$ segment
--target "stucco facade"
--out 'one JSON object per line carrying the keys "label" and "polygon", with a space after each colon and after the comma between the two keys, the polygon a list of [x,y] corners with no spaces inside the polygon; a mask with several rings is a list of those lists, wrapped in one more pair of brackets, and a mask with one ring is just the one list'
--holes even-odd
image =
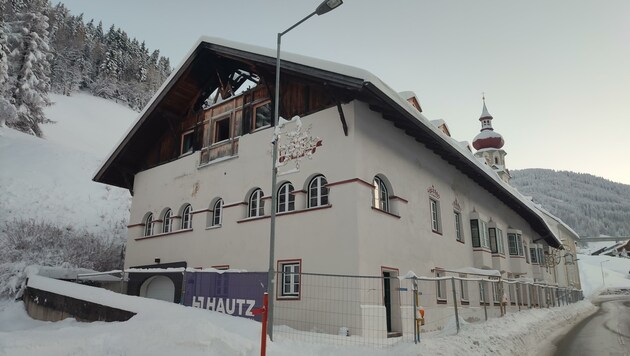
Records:
{"label": "stucco facade", "polygon": [[[225,61],[220,68],[242,65],[250,71],[251,60],[262,66],[271,64],[263,50],[215,45],[202,41],[140,116],[136,124],[96,176],[96,180],[129,188],[133,193],[125,267],[173,265],[200,268],[216,267],[255,271],[268,270],[271,204],[271,193],[290,181],[294,205],[276,214],[275,267],[282,274],[283,260],[299,265],[299,273],[340,274],[358,276],[398,277],[412,270],[418,276],[435,276],[468,268],[498,271],[503,279],[521,278],[553,285],[559,283],[568,285],[577,278],[573,271],[542,267],[543,252],[559,246],[563,230],[511,187],[445,131],[436,128],[421,114],[417,98],[401,97],[369,73],[300,57],[287,65],[290,78],[284,83],[286,99],[280,113],[288,117],[298,112],[302,125],[322,141],[310,159],[302,159],[298,170],[285,175],[296,167],[292,161],[280,169],[276,187],[271,187],[273,124],[257,110],[273,99],[264,89],[264,69],[248,78],[259,78],[260,86],[202,109],[198,104],[213,91],[208,89],[191,100],[180,94],[201,83],[212,83],[214,73],[204,71],[203,60]],[[370,323],[383,321],[386,313],[392,330],[402,332],[403,319],[414,313],[403,312],[395,278],[387,284],[392,293],[386,312],[381,300],[367,299],[351,288],[355,319],[345,324],[358,333]],[[316,291],[300,287],[297,280],[284,284],[295,303],[307,303],[299,297]],[[227,91],[223,83],[234,79],[233,73],[216,73],[226,79],[217,81],[215,93]],[[314,190],[309,184],[322,175],[326,182]],[[470,292],[470,303],[479,302],[479,294]],[[436,306],[439,302],[433,298],[422,303]],[[286,131],[296,129],[295,122],[285,126]],[[261,201],[254,199],[258,189],[262,190]]]}

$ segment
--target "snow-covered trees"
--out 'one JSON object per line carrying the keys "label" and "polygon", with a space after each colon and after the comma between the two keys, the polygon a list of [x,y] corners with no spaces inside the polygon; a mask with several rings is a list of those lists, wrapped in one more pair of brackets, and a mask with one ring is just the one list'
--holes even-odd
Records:
{"label": "snow-covered trees", "polygon": [[43,114],[42,108],[50,103],[46,94],[50,91],[67,95],[80,90],[89,90],[94,95],[122,102],[139,111],[158,89],[171,71],[169,59],[161,56],[157,50],[150,56],[147,46],[135,39],[130,39],[124,31],[112,25],[105,33],[101,22],[96,27],[93,20],[85,23],[82,15],[73,16],[61,2],[53,7],[45,0],[0,0],[0,114],[0,125],[6,124],[25,132],[41,136],[40,124],[47,121]]}
{"label": "snow-covered trees", "polygon": [[15,220],[0,227],[0,298],[14,297],[27,275],[24,271],[27,266],[60,266],[85,268],[104,271],[122,268],[124,246],[122,236],[97,236],[86,231],[73,229],[71,226],[63,227],[44,222],[37,222],[30,220]]}
{"label": "snow-covered trees", "polygon": [[16,79],[11,89],[13,104],[17,108],[18,120],[10,124],[24,132],[28,132],[38,136],[42,135],[39,124],[47,122],[43,112],[43,107],[49,105],[48,92],[50,88],[50,62],[51,57],[48,42],[48,18],[43,11],[46,3],[42,1],[32,1],[25,11],[18,13],[19,38],[18,45],[12,51],[10,56]]}
{"label": "snow-covered trees", "polygon": [[526,169],[524,170],[513,170],[511,184],[525,195],[533,197],[534,202],[541,204],[544,208],[560,218],[575,230],[579,235],[593,237],[601,235],[618,236],[630,236],[630,186],[614,182],[588,174],[542,169]]}

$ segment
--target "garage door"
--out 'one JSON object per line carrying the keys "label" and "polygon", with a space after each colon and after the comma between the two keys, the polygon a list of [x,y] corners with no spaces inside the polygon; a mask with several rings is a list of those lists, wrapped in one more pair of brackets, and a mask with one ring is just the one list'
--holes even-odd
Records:
{"label": "garage door", "polygon": [[144,282],[141,288],[140,295],[144,297],[161,300],[169,302],[174,302],[175,287],[173,281],[167,277],[163,276],[155,276],[150,278]]}

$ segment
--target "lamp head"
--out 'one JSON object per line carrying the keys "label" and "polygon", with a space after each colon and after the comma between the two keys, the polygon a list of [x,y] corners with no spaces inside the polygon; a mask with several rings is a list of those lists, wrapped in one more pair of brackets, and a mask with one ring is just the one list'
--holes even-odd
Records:
{"label": "lamp head", "polygon": [[342,4],[344,2],[341,0],[324,0],[316,9],[315,11],[317,15],[322,15],[336,8]]}

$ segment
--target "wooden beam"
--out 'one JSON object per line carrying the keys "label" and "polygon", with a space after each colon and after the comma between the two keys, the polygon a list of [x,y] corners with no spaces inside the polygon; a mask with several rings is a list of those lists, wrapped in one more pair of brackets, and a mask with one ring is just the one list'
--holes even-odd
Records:
{"label": "wooden beam", "polygon": [[337,100],[336,99],[336,104],[339,114],[343,129],[345,136],[348,136],[348,128],[344,113],[340,102]]}

